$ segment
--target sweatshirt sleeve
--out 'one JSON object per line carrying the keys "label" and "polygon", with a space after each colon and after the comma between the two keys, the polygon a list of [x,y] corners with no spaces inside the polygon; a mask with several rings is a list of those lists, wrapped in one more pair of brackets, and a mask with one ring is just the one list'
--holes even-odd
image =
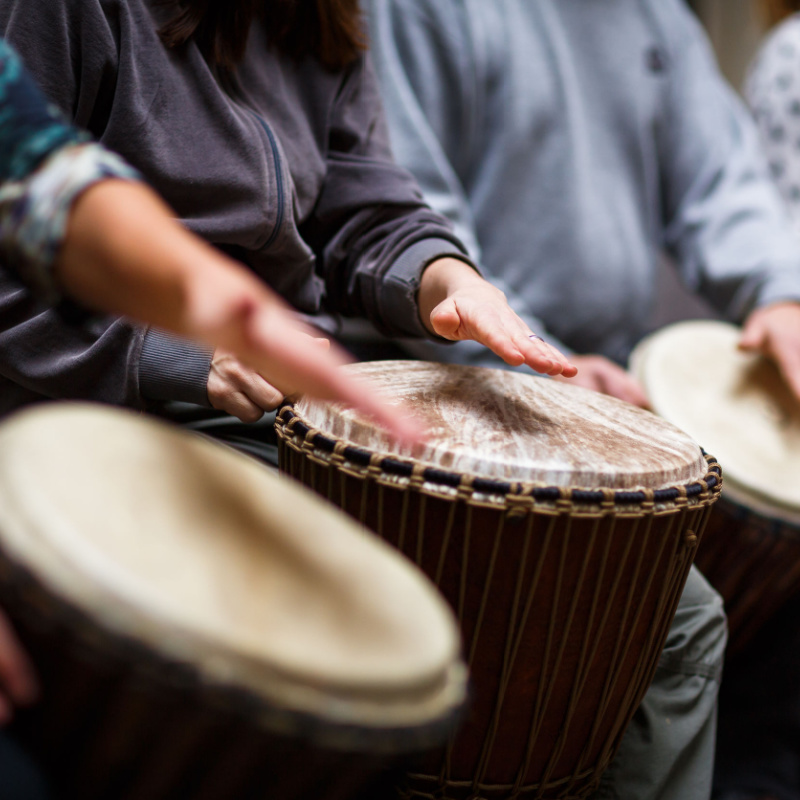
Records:
{"label": "sweatshirt sleeve", "polygon": [[[480,244],[467,188],[470,172],[478,166],[481,156],[482,100],[490,80],[476,51],[473,27],[466,4],[449,0],[368,0],[367,5],[373,57],[385,108],[392,148],[399,163],[413,174],[430,206],[451,222],[454,231],[486,278],[504,292],[512,308],[529,326],[566,354],[572,351],[545,329],[543,322],[532,314],[526,302],[511,289],[500,274],[483,262]],[[462,342],[459,354],[449,353],[448,361],[473,348],[470,358],[479,363],[485,350]],[[430,357],[442,356],[421,342],[419,354]]]}
{"label": "sweatshirt sleeve", "polygon": [[666,107],[659,142],[665,224],[665,244],[675,257],[687,286],[702,293],[713,305],[730,319],[741,321],[754,307],[782,300],[800,300],[800,244],[794,234],[788,214],[769,173],[754,124],[745,107],[718,72],[712,52],[698,22],[680,0],[654,0],[649,4],[660,23],[665,42]]}
{"label": "sweatshirt sleeve", "polygon": [[389,335],[429,337],[418,316],[417,295],[421,275],[427,265],[438,258],[453,257],[472,265],[465,248],[446,221],[427,206],[413,177],[393,161],[376,81],[370,60],[362,57],[347,73],[334,106],[327,160],[327,176],[312,219],[304,232],[315,249],[333,310],[352,316],[364,316]]}
{"label": "sweatshirt sleeve", "polygon": [[[120,319],[105,317],[94,320],[91,325],[74,325],[11,280],[0,282],[0,373],[32,393],[51,398],[80,398],[141,408],[153,400],[183,400],[207,405],[207,368],[204,377],[199,365],[211,363],[208,348],[189,341],[163,336]],[[90,127],[97,136],[102,133],[102,104],[113,100],[119,32],[114,30],[114,2],[102,4],[97,0],[8,0],[0,5],[0,33],[14,46],[51,103],[79,127]],[[58,173],[69,178],[62,185],[76,187],[72,166]]]}

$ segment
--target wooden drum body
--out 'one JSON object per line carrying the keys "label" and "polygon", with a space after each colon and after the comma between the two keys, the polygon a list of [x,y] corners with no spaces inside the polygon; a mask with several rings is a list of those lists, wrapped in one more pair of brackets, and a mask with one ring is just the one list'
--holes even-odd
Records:
{"label": "wooden drum body", "polygon": [[424,798],[585,798],[595,789],[651,679],[711,505],[719,492],[719,470],[687,436],[649,414],[622,403],[562,384],[509,372],[414,362],[378,362],[353,368],[375,381],[390,398],[404,399],[427,422],[431,440],[411,451],[399,450],[368,422],[343,409],[304,401],[280,411],[278,425],[283,469],[325,496],[399,548],[433,578],[455,610],[460,622],[474,694],[466,723],[442,754],[408,778],[404,796]]}
{"label": "wooden drum body", "polygon": [[454,619],[429,582],[394,552],[308,492],[229,449],[143,418],[108,408],[77,405],[39,408],[0,425],[0,602],[32,656],[43,685],[43,701],[21,720],[30,745],[54,777],[60,797],[87,800],[201,800],[349,798],[368,790],[386,766],[446,741],[464,698],[466,681]]}
{"label": "wooden drum body", "polygon": [[672,325],[642,341],[634,352],[630,367],[644,386],[654,410],[712,450],[725,466],[726,481],[724,495],[711,517],[704,542],[697,555],[697,565],[724,598],[730,632],[729,653],[737,653],[786,601],[800,591],[800,405],[787,388],[776,367],[763,357],[738,351],[739,330],[731,325],[703,320]]}

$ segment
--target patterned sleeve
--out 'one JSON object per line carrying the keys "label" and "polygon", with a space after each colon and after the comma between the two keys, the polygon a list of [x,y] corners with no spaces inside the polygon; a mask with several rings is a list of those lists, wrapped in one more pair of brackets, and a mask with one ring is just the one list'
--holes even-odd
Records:
{"label": "patterned sleeve", "polygon": [[91,185],[106,178],[138,179],[138,174],[118,157],[98,145],[88,142],[88,136],[66,123],[56,109],[47,103],[24,68],[18,56],[8,44],[0,40],[0,252],[5,262],[47,302],[56,302],[60,295],[52,269],[65,234],[69,211],[76,198]]}
{"label": "patterned sleeve", "polygon": [[745,93],[759,129],[763,148],[769,162],[771,172],[787,205],[796,229],[800,234],[800,14],[791,17],[778,27],[763,46],[750,70],[745,88]]}

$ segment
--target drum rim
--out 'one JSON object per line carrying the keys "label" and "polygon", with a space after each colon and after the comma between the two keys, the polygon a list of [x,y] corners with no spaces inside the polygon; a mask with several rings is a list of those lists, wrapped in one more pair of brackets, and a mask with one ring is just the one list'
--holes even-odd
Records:
{"label": "drum rim", "polygon": [[[689,500],[699,500],[707,492],[719,493],[722,482],[722,471],[716,460],[700,448],[707,465],[707,472],[703,479],[662,489],[594,489],[578,486],[557,486],[529,481],[515,482],[471,474],[469,482],[474,492],[486,495],[507,497],[523,493],[535,503],[546,505],[566,500],[581,506],[600,505],[611,500],[615,506],[638,506],[647,503],[672,504],[684,497]],[[375,468],[387,475],[403,479],[411,479],[418,475],[417,480],[451,491],[461,488],[467,474],[444,469],[410,459],[369,450],[323,433],[306,423],[296,410],[292,401],[283,404],[277,413],[275,426],[280,441],[287,444],[293,439],[300,437],[326,454],[338,454],[344,459],[365,470]]]}
{"label": "drum rim", "polygon": [[[727,347],[739,339],[741,328],[727,321],[711,319],[690,319],[676,322],[645,335],[634,347],[629,360],[629,372],[640,381],[649,397],[654,413],[682,429],[688,423],[695,424],[704,417],[700,414],[677,422],[675,414],[666,412],[674,409],[671,396],[661,390],[662,386],[658,386],[659,391],[655,392],[651,375],[659,374],[653,354],[657,352],[675,351],[680,336],[691,333],[697,341],[713,338],[716,346],[722,338]],[[728,500],[768,519],[776,519],[785,524],[800,528],[800,505],[783,497],[779,493],[765,490],[761,487],[754,487],[748,479],[747,470],[739,471],[743,460],[739,457],[735,466],[726,460],[726,483],[724,495]],[[692,435],[701,440],[704,436],[695,431]],[[757,354],[739,354],[749,358],[755,358]]]}
{"label": "drum rim", "polygon": [[[448,732],[467,695],[467,678],[456,633],[451,656],[422,680],[367,688],[362,681],[326,685],[313,675],[286,667],[286,663],[261,660],[249,651],[232,647],[229,641],[210,638],[207,630],[170,617],[167,621],[168,630],[157,620],[154,628],[161,637],[144,636],[142,641],[136,638],[138,629],[131,621],[142,609],[124,593],[114,613],[93,619],[80,594],[72,593],[67,583],[49,582],[52,573],[40,570],[14,542],[18,537],[0,537],[0,594],[14,594],[6,589],[27,574],[26,586],[39,586],[37,596],[51,601],[38,605],[59,614],[58,603],[66,609],[62,618],[88,620],[84,627],[130,643],[121,649],[127,654],[137,645],[152,653],[151,663],[184,665],[196,673],[196,683],[246,693],[254,715],[272,719],[307,718],[321,730],[321,737],[349,730],[348,741],[358,737],[364,752],[415,752],[420,737],[440,745]],[[142,419],[128,411],[81,403],[42,406],[22,412],[15,418],[39,431],[41,415],[56,413],[63,424],[65,412],[123,418],[169,432],[172,437],[195,440],[206,449],[212,444],[156,420]],[[420,585],[445,611],[447,606],[427,579]],[[244,464],[251,464],[250,458],[213,444]],[[20,524],[14,513],[4,521],[10,531]],[[389,553],[392,549],[383,543],[371,542],[370,548],[378,544]],[[231,672],[232,662],[242,665],[241,671]],[[108,590],[107,584],[97,584],[102,594]],[[417,576],[417,569],[403,570]]]}
{"label": "drum rim", "polygon": [[[227,681],[166,651],[149,647],[129,632],[116,629],[91,616],[77,604],[45,585],[29,567],[2,550],[6,566],[0,574],[0,595],[3,605],[13,616],[28,620],[32,626],[64,640],[71,655],[98,664],[111,662],[124,667],[127,681],[142,681],[147,685],[167,687],[178,692],[182,702],[203,697],[210,707],[269,732],[303,740],[337,751],[379,755],[397,755],[413,753],[441,745],[456,728],[466,709],[468,671],[461,660],[456,660],[448,667],[439,692],[439,711],[425,722],[415,721],[385,725],[355,720],[351,717],[295,705],[283,702],[284,698],[272,697],[245,685]],[[331,696],[328,702],[337,703]]]}

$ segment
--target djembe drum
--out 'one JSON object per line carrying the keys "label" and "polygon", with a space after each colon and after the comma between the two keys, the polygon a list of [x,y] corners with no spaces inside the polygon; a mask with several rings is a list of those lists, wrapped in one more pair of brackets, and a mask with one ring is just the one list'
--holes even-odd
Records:
{"label": "djembe drum", "polygon": [[228,448],[135,415],[98,406],[54,406],[23,413],[0,427],[0,606],[11,618],[40,675],[44,700],[22,722],[29,746],[41,757],[58,784],[59,797],[112,800],[301,799],[361,797],[389,764],[445,741],[465,694],[466,671],[458,656],[458,634],[451,612],[421,573],[381,542],[309,492]]}
{"label": "djembe drum", "polygon": [[651,679],[710,509],[719,491],[719,469],[687,435],[655,416],[618,401],[560,383],[509,372],[416,362],[376,362],[352,368],[372,380],[388,395],[415,409],[430,431],[429,441],[410,450],[399,449],[371,423],[340,407],[303,400],[280,411],[277,422],[283,469],[325,496],[400,549],[433,578],[458,614],[472,678],[473,695],[468,719],[446,750],[406,780],[404,796],[423,798],[585,798],[595,789]]}
{"label": "djembe drum", "polygon": [[640,342],[633,354],[630,366],[649,396],[654,411],[686,431],[718,455],[727,470],[724,496],[712,515],[706,536],[695,561],[724,599],[730,629],[729,654],[739,651],[771,616],[800,589],[800,407],[773,364],[761,356],[738,351],[739,329],[731,325],[710,321],[692,321],[670,326]]}

